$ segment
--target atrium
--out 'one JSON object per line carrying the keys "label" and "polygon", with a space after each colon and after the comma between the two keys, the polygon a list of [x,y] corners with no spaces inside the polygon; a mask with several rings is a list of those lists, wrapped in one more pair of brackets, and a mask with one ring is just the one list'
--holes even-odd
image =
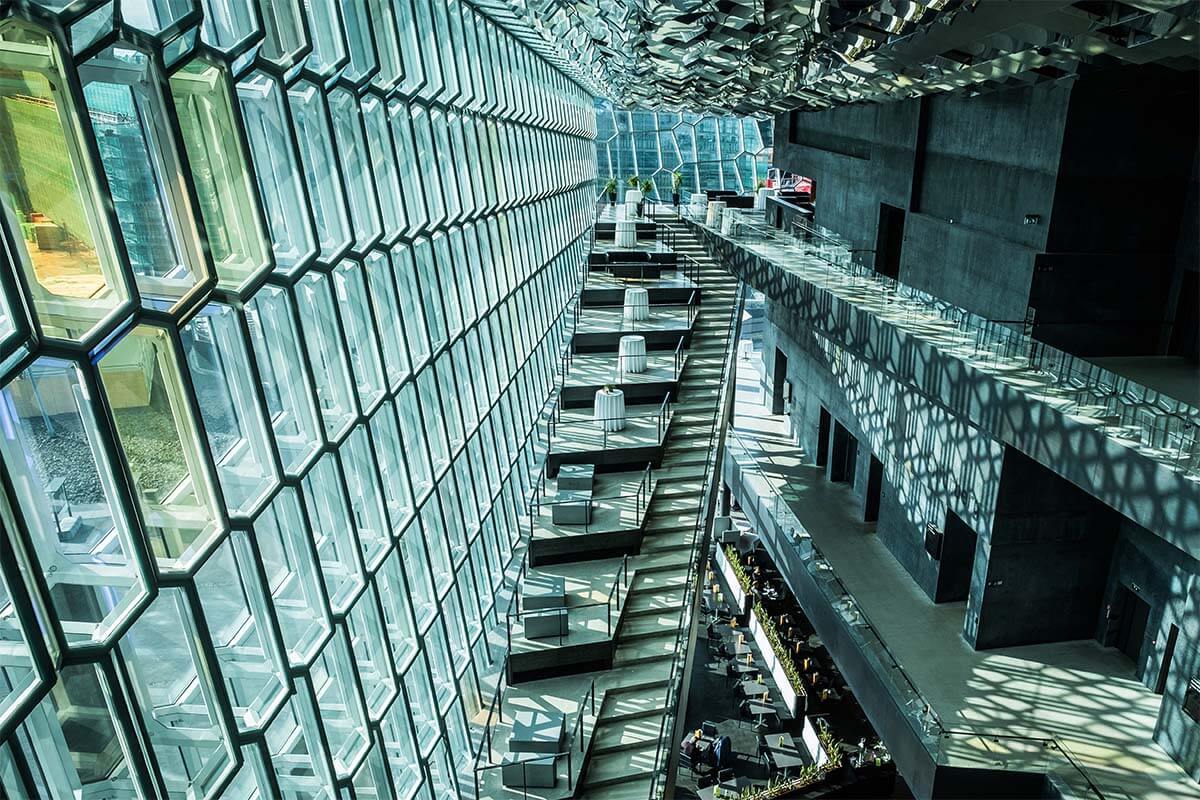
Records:
{"label": "atrium", "polygon": [[1193,0],[0,0],[0,797],[4,800],[767,800],[774,798],[1200,800],[1200,4]]}

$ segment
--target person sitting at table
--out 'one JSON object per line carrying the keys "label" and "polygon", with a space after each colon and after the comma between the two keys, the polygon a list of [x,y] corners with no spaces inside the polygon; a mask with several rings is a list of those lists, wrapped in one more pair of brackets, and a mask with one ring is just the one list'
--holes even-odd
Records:
{"label": "person sitting at table", "polygon": [[699,743],[703,739],[702,731],[697,730],[686,735],[681,745],[681,752],[689,758],[693,758]]}

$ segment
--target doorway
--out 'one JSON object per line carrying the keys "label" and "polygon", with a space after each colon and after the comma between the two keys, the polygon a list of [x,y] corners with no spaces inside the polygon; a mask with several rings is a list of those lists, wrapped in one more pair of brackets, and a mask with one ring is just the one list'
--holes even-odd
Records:
{"label": "doorway", "polygon": [[1166,645],[1163,655],[1158,676],[1155,685],[1154,690],[1157,695],[1164,695],[1169,676],[1171,664],[1179,635],[1178,625],[1172,624],[1170,628]]}
{"label": "doorway", "polygon": [[1120,585],[1113,603],[1109,626],[1111,640],[1109,644],[1125,654],[1140,669],[1140,658],[1150,615],[1150,604],[1126,586]]}
{"label": "doorway", "polygon": [[777,346],[775,349],[772,394],[771,413],[775,415],[784,414],[786,380],[788,359]]}
{"label": "doorway", "polygon": [[875,255],[875,270],[881,274],[895,279],[899,277],[905,220],[905,210],[885,203],[880,204]]}
{"label": "doorway", "polygon": [[824,406],[820,407],[818,428],[816,458],[816,466],[823,467],[827,466],[830,441],[832,422],[832,418],[830,413]]}
{"label": "doorway", "polygon": [[869,466],[868,479],[864,508],[864,522],[878,522],[882,494],[883,476],[883,463],[871,453]]}
{"label": "doorway", "polygon": [[942,603],[963,601],[968,598],[973,570],[978,537],[977,533],[953,512],[948,511],[946,515],[934,599],[934,603]]}
{"label": "doorway", "polygon": [[846,482],[853,486],[855,477],[857,454],[857,441],[842,424],[834,421],[829,463],[828,477],[831,482]]}

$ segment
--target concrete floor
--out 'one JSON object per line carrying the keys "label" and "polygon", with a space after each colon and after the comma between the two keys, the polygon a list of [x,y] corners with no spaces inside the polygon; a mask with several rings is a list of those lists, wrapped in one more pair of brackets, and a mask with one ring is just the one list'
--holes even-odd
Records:
{"label": "concrete floor", "polygon": [[[905,670],[948,729],[979,734],[1058,737],[1107,797],[1159,800],[1200,797],[1200,788],[1152,739],[1161,699],[1135,679],[1133,664],[1121,654],[1094,641],[1077,641],[975,652],[962,638],[964,603],[933,605],[862,520],[858,501],[844,484],[829,484],[820,469],[812,466],[786,433],[787,417],[768,415],[755,361],[739,360],[739,389],[734,426],[746,445],[759,450],[759,466],[788,503]],[[1005,748],[981,736],[954,738],[943,760],[954,764],[1027,765],[1042,755]]]}

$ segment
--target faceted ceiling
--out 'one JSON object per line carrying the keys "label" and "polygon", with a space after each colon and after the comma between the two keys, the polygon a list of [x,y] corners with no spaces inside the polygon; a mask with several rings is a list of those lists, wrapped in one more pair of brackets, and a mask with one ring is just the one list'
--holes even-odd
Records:
{"label": "faceted ceiling", "polygon": [[597,93],[625,107],[762,115],[790,109],[818,109],[855,101],[899,99],[942,91],[990,91],[1016,82],[1025,84],[1064,78],[1097,59],[1112,58],[1134,62],[1169,61],[1195,68],[1199,5],[1193,0],[924,0],[529,0],[478,0],[477,5]]}

